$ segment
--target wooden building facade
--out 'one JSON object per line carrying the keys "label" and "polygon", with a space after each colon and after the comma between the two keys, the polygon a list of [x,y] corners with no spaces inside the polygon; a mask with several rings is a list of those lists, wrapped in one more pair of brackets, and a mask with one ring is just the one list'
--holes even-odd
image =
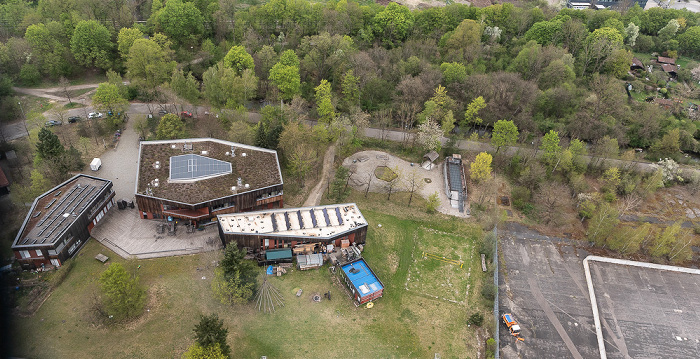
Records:
{"label": "wooden building facade", "polygon": [[224,246],[234,242],[238,247],[251,249],[256,252],[269,249],[288,248],[309,244],[326,245],[330,244],[340,247],[342,242],[364,244],[366,240],[368,224],[354,203],[298,208],[286,208],[235,214],[219,215],[217,218],[220,237]]}
{"label": "wooden building facade", "polygon": [[140,145],[138,170],[135,197],[141,219],[179,219],[198,224],[209,222],[218,215],[276,208],[283,208],[283,181],[276,151],[212,138],[196,138],[190,139],[159,141],[143,141]]}
{"label": "wooden building facade", "polygon": [[79,174],[36,198],[12,246],[15,258],[21,265],[25,269],[49,266],[59,266],[66,260],[76,254],[88,239],[91,231],[101,220],[115,203],[112,182],[105,179]]}

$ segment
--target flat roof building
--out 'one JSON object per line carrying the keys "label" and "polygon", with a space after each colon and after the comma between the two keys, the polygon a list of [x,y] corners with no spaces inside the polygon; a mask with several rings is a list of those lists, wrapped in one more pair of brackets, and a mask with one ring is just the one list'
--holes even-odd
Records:
{"label": "flat roof building", "polygon": [[220,237],[224,245],[234,242],[240,247],[251,248],[255,251],[278,248],[294,247],[302,244],[313,243],[341,245],[341,240],[347,240],[351,243],[365,243],[367,228],[367,222],[360,211],[356,204],[352,203],[298,208],[288,208],[242,213],[219,215],[218,219]]}
{"label": "flat roof building", "polygon": [[198,223],[207,222],[219,214],[276,208],[281,208],[283,204],[283,181],[276,151],[212,138],[187,139],[141,142],[135,195],[141,218],[165,218],[187,220]]}
{"label": "flat roof building", "polygon": [[382,296],[384,287],[379,279],[367,264],[364,259],[360,258],[342,266],[343,277],[347,286],[351,291],[355,304],[359,306]]}
{"label": "flat roof building", "polygon": [[27,215],[12,245],[15,257],[24,268],[32,268],[49,265],[59,266],[66,260],[75,254],[80,247],[87,241],[93,228],[114,204],[114,194],[111,181],[87,175],[79,174],[36,198]]}

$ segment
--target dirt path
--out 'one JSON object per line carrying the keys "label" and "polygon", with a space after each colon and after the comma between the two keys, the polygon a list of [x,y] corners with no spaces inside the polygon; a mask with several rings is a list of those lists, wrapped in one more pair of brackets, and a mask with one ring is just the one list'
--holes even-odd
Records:
{"label": "dirt path", "polygon": [[[63,87],[45,88],[25,88],[13,87],[13,90],[19,93],[40,97],[46,98],[57,101],[62,102],[69,102],[68,98],[60,96],[53,95],[52,93],[57,93],[63,91]],[[97,88],[99,84],[85,84],[81,85],[68,86],[66,89],[70,91],[73,90],[90,89]],[[77,97],[78,98],[82,97],[82,95]],[[70,99],[75,100],[74,97]]]}
{"label": "dirt path", "polygon": [[335,155],[335,145],[331,145],[328,149],[324,156],[322,172],[322,176],[317,184],[310,192],[309,196],[304,203],[303,206],[314,206],[319,204],[325,187],[325,184],[328,179],[331,169]]}

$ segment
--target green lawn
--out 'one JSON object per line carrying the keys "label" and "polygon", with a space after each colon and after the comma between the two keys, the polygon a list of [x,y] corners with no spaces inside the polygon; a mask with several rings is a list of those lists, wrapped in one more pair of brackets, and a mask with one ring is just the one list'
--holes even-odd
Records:
{"label": "green lawn", "polygon": [[[478,289],[482,279],[478,256],[473,254],[473,240],[482,233],[479,228],[456,218],[425,214],[419,200],[411,209],[405,206],[407,195],[394,195],[389,203],[382,194],[370,194],[368,200],[355,191],[349,200],[357,202],[369,224],[365,258],[385,286],[384,297],[376,301],[374,308],[356,307],[327,266],[317,270],[303,271],[294,270],[281,277],[268,278],[285,296],[285,306],[271,314],[258,313],[252,305],[232,306],[221,305],[212,295],[210,287],[214,262],[221,254],[217,252],[179,257],[128,262],[126,266],[139,275],[149,291],[148,312],[132,323],[106,325],[97,320],[92,308],[97,290],[97,277],[107,267],[93,258],[99,252],[107,254],[112,262],[126,262],[91,239],[81,251],[71,272],[33,317],[14,319],[15,356],[38,358],[45,357],[64,358],[87,357],[123,358],[178,358],[193,341],[192,329],[200,314],[218,313],[229,329],[229,341],[235,358],[258,358],[263,355],[273,358],[386,358],[431,357],[437,352],[444,358],[477,356],[475,328],[466,327],[466,318],[475,311],[488,313],[478,294],[464,292],[466,285]],[[461,257],[465,264],[459,271],[446,264],[431,264],[435,270],[446,270],[450,276],[447,280],[429,272],[420,259],[422,248]],[[463,303],[454,303],[405,288],[410,271],[413,280],[428,282],[427,289],[451,284],[462,288],[447,292],[462,299]],[[312,302],[312,294],[322,294],[331,290],[332,301]],[[302,297],[294,296],[295,288],[303,288]],[[418,268],[424,268],[421,275],[413,274]]]}

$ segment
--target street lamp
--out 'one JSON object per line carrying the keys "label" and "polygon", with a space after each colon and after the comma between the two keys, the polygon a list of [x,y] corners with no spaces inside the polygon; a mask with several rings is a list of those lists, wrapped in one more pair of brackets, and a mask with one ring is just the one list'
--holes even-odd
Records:
{"label": "street lamp", "polygon": [[25,129],[26,132],[28,137],[29,137],[29,134],[26,122],[26,117],[24,113],[23,108],[21,104],[22,103],[18,101],[18,106],[19,104],[22,114],[23,118],[23,122]]}

